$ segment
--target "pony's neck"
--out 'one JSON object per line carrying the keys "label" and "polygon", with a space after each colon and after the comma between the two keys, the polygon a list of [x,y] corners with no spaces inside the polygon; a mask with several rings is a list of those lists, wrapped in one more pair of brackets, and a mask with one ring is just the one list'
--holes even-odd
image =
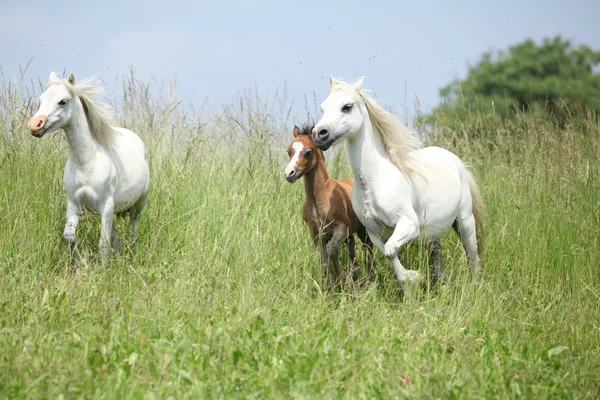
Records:
{"label": "pony's neck", "polygon": [[82,167],[89,165],[94,161],[97,150],[96,145],[92,138],[81,101],[77,98],[77,109],[73,114],[70,124],[64,128],[67,140],[69,157],[74,163]]}
{"label": "pony's neck", "polygon": [[362,187],[370,182],[375,182],[379,181],[382,174],[385,174],[385,167],[391,164],[390,159],[379,136],[374,132],[372,124],[367,116],[364,120],[363,126],[359,132],[353,137],[347,140],[347,147],[350,163],[356,179]]}
{"label": "pony's neck", "polygon": [[304,185],[307,199],[315,203],[326,197],[326,188],[329,177],[326,168],[323,157],[320,150],[315,150],[314,155],[317,159],[316,165],[304,176]]}

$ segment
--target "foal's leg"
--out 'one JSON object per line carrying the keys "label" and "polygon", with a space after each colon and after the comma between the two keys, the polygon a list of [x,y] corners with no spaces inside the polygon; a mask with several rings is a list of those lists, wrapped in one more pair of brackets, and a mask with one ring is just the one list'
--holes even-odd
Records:
{"label": "foal's leg", "polygon": [[111,253],[111,249],[110,242],[113,224],[114,202],[112,197],[109,197],[106,201],[102,209],[101,214],[101,232],[99,244],[99,253],[103,261],[103,262],[107,261]]}
{"label": "foal's leg", "polygon": [[357,234],[363,245],[363,249],[365,254],[365,266],[369,275],[369,277],[372,281],[375,278],[374,263],[373,244],[366,230],[367,229],[363,227],[358,230]]}
{"label": "foal's leg", "polygon": [[327,289],[332,291],[333,285],[333,273],[331,265],[331,261],[327,249],[327,244],[325,241],[321,241],[320,246],[321,255],[323,268],[323,275],[327,282]]}
{"label": "foal's leg", "polygon": [[327,252],[331,261],[335,268],[336,276],[336,280],[342,279],[343,280],[345,276],[345,273],[341,267],[339,261],[338,253],[341,245],[346,240],[348,233],[348,229],[344,224],[340,224],[335,227],[332,237],[327,246]]}
{"label": "foal's leg", "polygon": [[430,263],[432,274],[432,280],[434,284],[439,282],[443,282],[443,277],[442,254],[442,248],[440,239],[435,239],[427,244],[428,246],[430,254]]}
{"label": "foal's leg", "polygon": [[356,253],[355,243],[355,239],[352,233],[348,238],[347,242],[349,258],[350,258],[352,271],[352,276],[354,280],[358,280],[361,276],[360,266],[357,260]]}
{"label": "foal's leg", "polygon": [[457,233],[463,245],[467,258],[469,270],[473,274],[478,274],[480,271],[480,259],[477,250],[477,243],[475,219],[471,213],[469,216],[459,221],[458,219],[454,222],[453,227]]}

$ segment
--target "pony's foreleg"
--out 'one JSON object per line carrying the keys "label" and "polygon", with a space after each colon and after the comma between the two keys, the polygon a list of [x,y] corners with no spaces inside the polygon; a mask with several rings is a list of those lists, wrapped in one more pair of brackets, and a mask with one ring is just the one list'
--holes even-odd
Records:
{"label": "pony's foreleg", "polygon": [[102,209],[101,214],[101,232],[99,244],[99,253],[103,261],[107,261],[110,255],[111,251],[111,245],[110,240],[113,227],[113,223],[114,203],[112,197],[109,197],[106,201]]}
{"label": "pony's foreleg", "polygon": [[471,213],[468,217],[460,220],[456,220],[453,226],[454,230],[457,232],[462,243],[466,254],[469,269],[474,275],[480,272],[480,259],[477,250],[477,243],[475,219]]}
{"label": "pony's foreleg", "polygon": [[360,265],[357,260],[356,253],[356,246],[355,239],[353,233],[348,237],[347,244],[348,248],[348,252],[351,264],[352,272],[352,276],[354,280],[360,279],[361,275]]}
{"label": "pony's foreleg", "polygon": [[[402,216],[398,222],[392,234],[383,247],[383,252],[385,256],[391,263],[398,279],[401,283],[404,282],[412,283],[420,281],[423,279],[421,274],[417,271],[407,270],[399,262],[397,254],[400,247],[416,237],[418,234],[418,225],[407,216]],[[371,237],[372,241],[377,244],[372,235]]]}
{"label": "pony's foreleg", "polygon": [[72,252],[75,251],[76,245],[76,231],[79,220],[79,209],[76,205],[69,201],[68,200],[66,215],[66,224],[64,229],[63,236],[64,240],[68,242]]}

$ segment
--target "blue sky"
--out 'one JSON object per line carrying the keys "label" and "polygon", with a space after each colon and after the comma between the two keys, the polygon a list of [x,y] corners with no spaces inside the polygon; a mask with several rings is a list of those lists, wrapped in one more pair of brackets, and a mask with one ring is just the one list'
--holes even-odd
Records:
{"label": "blue sky", "polygon": [[230,102],[239,91],[256,86],[263,98],[286,85],[289,99],[302,106],[304,95],[323,101],[327,92],[329,74],[350,80],[366,75],[365,87],[376,91],[378,98],[391,107],[412,107],[416,95],[425,109],[438,103],[438,89],[456,78],[465,76],[469,64],[475,63],[484,51],[503,49],[527,38],[539,39],[559,34],[576,42],[600,50],[600,0],[549,1],[330,1],[182,1],[178,2],[117,0],[90,2],[80,1],[0,1],[0,63],[5,77],[17,76],[20,67],[33,58],[25,77],[45,80],[51,70],[73,72],[80,77],[98,74],[111,89],[132,63],[140,79],[168,79],[176,73],[180,97],[199,103],[206,99],[215,104]]}

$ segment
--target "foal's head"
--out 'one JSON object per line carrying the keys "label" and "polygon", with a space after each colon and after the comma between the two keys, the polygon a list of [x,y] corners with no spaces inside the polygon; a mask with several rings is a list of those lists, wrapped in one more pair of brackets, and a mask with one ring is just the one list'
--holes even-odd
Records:
{"label": "foal's head", "polygon": [[311,137],[312,126],[305,126],[302,130],[296,126],[294,126],[293,135],[293,139],[287,151],[290,158],[290,160],[284,172],[284,175],[288,182],[292,183],[312,170],[319,160],[316,153],[318,151]]}

